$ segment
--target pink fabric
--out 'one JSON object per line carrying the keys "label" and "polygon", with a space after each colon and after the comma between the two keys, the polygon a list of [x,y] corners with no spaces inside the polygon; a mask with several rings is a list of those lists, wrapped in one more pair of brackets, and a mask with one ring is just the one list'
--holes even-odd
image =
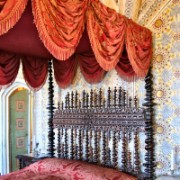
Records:
{"label": "pink fabric", "polygon": [[96,165],[90,164],[90,163],[73,160],[65,160],[53,158],[48,158],[50,159],[45,159],[31,165],[30,166],[18,171],[0,177],[1,180],[19,180],[23,179],[24,180],[28,179],[29,180],[39,180],[43,179],[48,180],[48,179],[55,180],[86,180],[134,180],[138,179],[134,177],[118,171],[113,169],[103,167]]}

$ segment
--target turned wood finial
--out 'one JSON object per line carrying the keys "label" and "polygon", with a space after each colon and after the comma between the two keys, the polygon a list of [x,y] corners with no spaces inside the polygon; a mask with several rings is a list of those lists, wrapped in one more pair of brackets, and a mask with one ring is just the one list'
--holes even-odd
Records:
{"label": "turned wood finial", "polygon": [[65,97],[65,109],[67,109],[67,94]]}
{"label": "turned wood finial", "polygon": [[81,101],[79,99],[79,109],[81,109]]}
{"label": "turned wood finial", "polygon": [[119,87],[119,91],[118,100],[118,104],[120,108],[122,105],[122,87]]}
{"label": "turned wood finial", "polygon": [[93,108],[93,90],[91,88],[90,95],[90,108]]}
{"label": "turned wood finial", "polygon": [[58,100],[58,110],[60,110],[60,102]]}
{"label": "turned wood finial", "polygon": [[123,91],[122,102],[122,106],[125,107],[126,105],[126,99],[127,95],[126,90]]}
{"label": "turned wood finial", "polygon": [[98,93],[94,92],[94,106],[95,108],[98,107],[97,102],[97,94]]}
{"label": "turned wood finial", "polygon": [[67,96],[67,108],[70,109],[70,93],[68,91]]}
{"label": "turned wood finial", "polygon": [[136,109],[138,106],[137,102],[138,100],[136,96],[135,95],[134,101],[134,105]]}
{"label": "turned wood finial", "polygon": [[116,107],[117,103],[116,105],[117,97],[117,90],[115,86],[114,91],[114,105],[115,109]]}
{"label": "turned wood finial", "polygon": [[103,108],[107,107],[106,106],[106,100],[104,98],[103,103]]}
{"label": "turned wood finial", "polygon": [[132,105],[132,99],[130,95],[129,100],[129,106],[131,109]]}
{"label": "turned wood finial", "polygon": [[71,95],[71,107],[73,110],[74,106],[74,92],[72,90]]}
{"label": "turned wood finial", "polygon": [[85,106],[86,100],[86,93],[84,89],[83,91],[83,93],[82,98],[83,96],[82,101],[82,108],[85,108],[86,104]]}
{"label": "turned wood finial", "polygon": [[64,108],[64,104],[62,100],[61,107],[62,111]]}
{"label": "turned wood finial", "polygon": [[107,106],[108,107],[110,108],[111,106],[111,90],[109,86],[108,91],[108,93]]}
{"label": "turned wood finial", "polygon": [[87,92],[86,97],[86,108],[89,108],[89,94]]}
{"label": "turned wood finial", "polygon": [[77,109],[78,105],[78,92],[76,90],[75,95],[75,109]]}
{"label": "turned wood finial", "polygon": [[99,94],[99,106],[101,109],[102,105],[102,89],[100,87]]}

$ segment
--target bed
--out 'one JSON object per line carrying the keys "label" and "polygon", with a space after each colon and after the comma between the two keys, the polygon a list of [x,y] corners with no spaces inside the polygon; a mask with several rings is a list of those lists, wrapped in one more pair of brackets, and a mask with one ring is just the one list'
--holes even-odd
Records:
{"label": "bed", "polygon": [[[75,180],[84,179],[113,179],[128,179],[154,179],[154,159],[153,126],[152,122],[153,116],[152,79],[150,71],[145,79],[146,96],[144,106],[138,107],[138,98],[128,96],[128,93],[121,87],[108,88],[107,92],[104,92],[101,88],[97,91],[91,89],[90,92],[83,91],[81,95],[76,91],[68,92],[64,101],[58,103],[58,106],[54,112],[55,109],[53,99],[54,95],[51,63],[49,60],[49,99],[48,108],[49,112],[48,153],[49,158],[41,160],[21,170],[0,177],[0,179],[71,179]],[[144,133],[146,137],[144,146],[146,151],[145,160],[142,161],[140,157],[139,140],[139,133]]]}
{"label": "bed", "polygon": [[[152,55],[152,37],[151,33],[148,29],[137,24],[128,18],[103,5],[100,1],[61,1],[34,1],[22,0],[9,3],[11,1],[3,1],[0,6],[2,18],[2,26],[0,29],[1,40],[0,49],[11,53],[7,56],[2,53],[0,86],[9,85],[14,81],[18,72],[20,62],[19,55],[23,63],[23,69],[25,80],[32,89],[37,90],[42,87],[47,76],[47,67],[49,72],[49,98],[48,109],[49,115],[48,124],[49,128],[48,133],[48,155],[51,159],[45,159],[23,169],[5,176],[1,176],[0,179],[43,179],[47,178],[52,179],[80,179],[69,177],[60,177],[61,173],[57,173],[65,170],[58,164],[67,163],[78,164],[77,167],[82,166],[81,170],[86,169],[94,169],[91,174],[97,169],[102,172],[110,171],[110,179],[117,173],[124,177],[126,173],[128,178],[149,179],[154,179],[154,162],[153,119],[152,78],[151,72],[147,73],[149,68]],[[105,72],[115,68],[119,75],[123,77],[132,77],[136,75],[139,77],[143,77],[147,74],[145,80],[146,96],[144,105],[138,106],[138,101],[136,97],[129,97],[123,87],[110,87],[104,97],[103,90],[99,89],[96,93],[93,89],[89,92],[84,91],[81,96],[76,92],[69,92],[63,102],[59,102],[59,108],[54,106],[54,91],[52,69],[52,60],[54,65],[54,75],[59,86],[65,88],[72,82],[75,72],[72,73],[72,69],[76,70],[76,58],[80,64],[80,68],[86,80],[91,83],[99,82],[104,76]],[[144,145],[146,153],[143,162],[140,158],[139,137],[140,132],[146,135]],[[68,20],[72,9],[74,17],[78,14],[80,9],[81,15],[72,23],[72,19]],[[55,172],[50,168],[57,169],[56,177],[52,177],[52,173],[48,173],[46,178],[46,172]],[[62,7],[54,8],[58,3],[56,2],[62,2]],[[62,17],[66,18],[63,22],[64,26],[61,30]],[[19,20],[17,26],[7,33]],[[42,166],[46,167],[44,171],[40,172]],[[9,12],[13,12],[10,16],[6,17]],[[83,45],[79,46],[80,38]],[[74,53],[76,49],[82,51]],[[98,177],[90,179],[104,179]],[[18,34],[20,38],[15,38]],[[96,73],[99,68],[99,74]]]}

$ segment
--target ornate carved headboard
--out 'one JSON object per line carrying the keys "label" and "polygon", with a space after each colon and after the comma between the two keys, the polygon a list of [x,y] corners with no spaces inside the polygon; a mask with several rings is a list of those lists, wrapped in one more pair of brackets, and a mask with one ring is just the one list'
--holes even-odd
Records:
{"label": "ornate carved headboard", "polygon": [[[84,91],[83,90],[82,97],[77,92],[68,92],[64,100],[55,112],[53,118],[49,118],[50,129],[49,134],[50,141],[49,142],[49,155],[54,157],[55,153],[54,143],[54,133],[51,128],[57,129],[58,133],[56,146],[58,158],[76,159],[90,162],[100,164],[104,166],[115,168],[119,170],[136,176],[140,179],[154,179],[154,152],[152,120],[153,116],[152,87],[151,74],[149,73],[145,79],[146,96],[144,105],[142,107],[138,107],[137,98],[133,98],[127,95],[127,92],[120,87],[117,90],[116,86],[112,91],[109,87],[107,94],[107,98],[106,100],[101,89],[97,93],[92,89],[89,93]],[[140,160],[139,137],[140,131],[146,135],[146,139],[144,143],[145,151],[145,160]],[[53,104],[50,100],[50,105],[52,105],[52,112],[53,110]],[[144,172],[142,172],[142,166],[144,166]]]}

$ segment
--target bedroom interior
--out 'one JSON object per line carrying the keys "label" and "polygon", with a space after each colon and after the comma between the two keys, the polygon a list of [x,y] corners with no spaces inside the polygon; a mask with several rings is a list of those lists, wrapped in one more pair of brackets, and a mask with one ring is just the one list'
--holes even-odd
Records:
{"label": "bedroom interior", "polygon": [[[38,149],[51,157],[55,155],[61,158],[76,159],[85,159],[90,162],[102,161],[102,165],[116,168],[136,176],[141,171],[146,172],[145,179],[168,179],[179,179],[180,173],[179,117],[180,97],[178,93],[180,88],[179,79],[179,50],[180,44],[179,33],[179,14],[180,4],[179,0],[163,1],[140,1],[134,2],[130,0],[118,1],[94,1],[90,6],[85,0],[77,5],[83,6],[77,16],[82,15],[89,8],[86,15],[86,31],[81,18],[75,20],[76,25],[72,26],[70,17],[65,22],[73,29],[66,30],[68,34],[72,33],[75,39],[66,35],[60,30],[61,24],[57,24],[56,30],[53,30],[53,23],[57,16],[48,17],[44,12],[47,7],[57,7],[58,1],[43,1],[44,5],[34,1],[18,1],[16,8],[20,11],[13,25],[4,26],[3,19],[0,27],[1,33],[0,39],[1,59],[1,106],[2,122],[0,126],[1,131],[0,162],[0,171],[2,175],[11,171],[10,164],[10,144],[8,144],[8,128],[10,120],[8,116],[9,99],[16,90],[28,90],[28,112],[28,137],[23,146],[28,146],[26,153],[22,152],[18,155],[26,154],[34,151],[35,146],[38,142]],[[143,109],[142,118],[145,123],[137,124],[141,121],[136,119],[138,107]],[[60,8],[61,13],[73,12],[70,2],[68,11]],[[130,43],[134,40],[141,41],[135,49]],[[136,56],[138,52],[142,53],[141,48],[146,44],[145,54]],[[108,40],[110,48],[106,48],[106,38],[105,33],[109,33]],[[1,3],[1,10],[6,16],[8,12],[2,10],[6,0]],[[136,130],[135,125],[143,131],[136,136]],[[114,26],[102,19],[105,15]],[[67,38],[72,43],[65,43],[61,37]],[[15,165],[19,167],[19,161],[15,158]],[[116,125],[112,124],[111,118],[117,121]],[[148,69],[153,76],[147,75]],[[115,28],[108,32],[106,28]],[[24,118],[20,118],[15,121],[20,122]],[[131,33],[138,36],[132,38]],[[54,120],[51,116],[55,111]],[[63,36],[57,37],[57,32]],[[116,36],[116,41],[110,41]],[[52,58],[52,64],[47,61]],[[48,37],[46,33],[53,33]],[[97,117],[100,124],[96,124]],[[82,117],[83,121],[76,121]],[[74,33],[75,26],[78,32]],[[119,49],[110,49],[114,46]],[[150,104],[145,102],[153,100]],[[43,166],[42,161],[37,162]],[[146,104],[150,109],[142,105]],[[150,121],[148,125],[148,117],[150,117]],[[116,18],[117,24],[113,23]],[[48,27],[47,31],[42,28]],[[154,104],[153,113],[151,108]],[[123,91],[125,93],[123,102]],[[105,122],[110,125],[106,127]],[[153,122],[153,129],[150,128]],[[49,13],[53,9],[49,8]],[[100,26],[97,21],[101,21]],[[76,54],[72,55],[76,49]],[[150,87],[150,92],[146,87]],[[21,104],[17,107],[21,109]],[[87,165],[82,164],[82,168]],[[7,3],[11,7],[11,3]],[[127,124],[133,120],[131,124]]]}

